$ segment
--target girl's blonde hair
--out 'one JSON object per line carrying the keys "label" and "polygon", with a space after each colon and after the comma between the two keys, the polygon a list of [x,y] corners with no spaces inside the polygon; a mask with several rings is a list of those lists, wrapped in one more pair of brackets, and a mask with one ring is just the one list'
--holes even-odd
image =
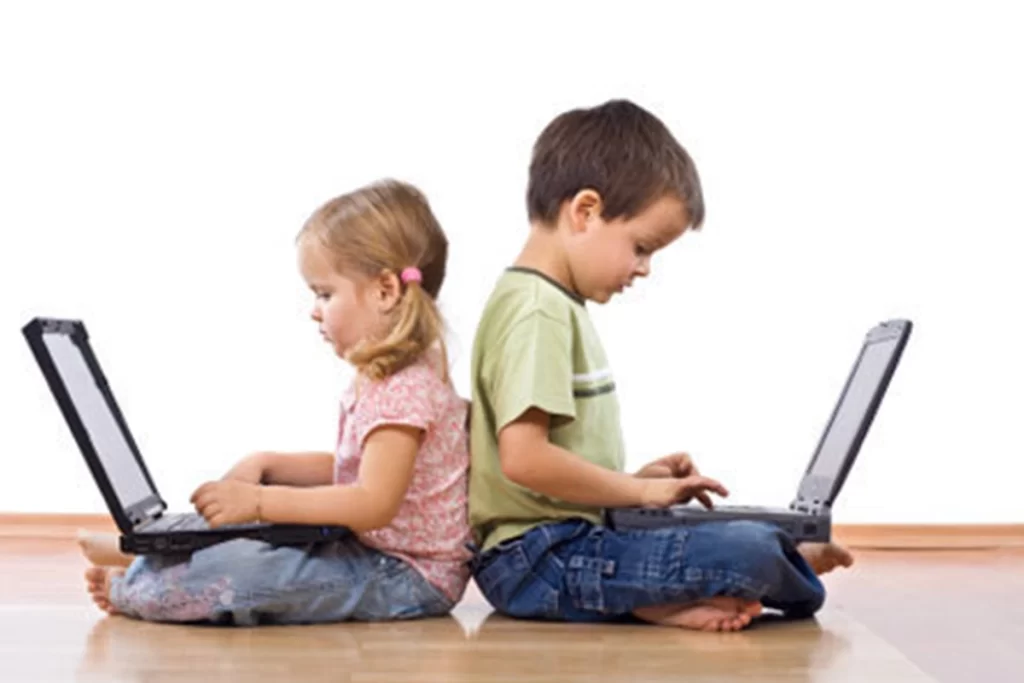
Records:
{"label": "girl's blonde hair", "polygon": [[[374,380],[382,379],[412,364],[435,344],[440,345],[442,374],[447,379],[448,372],[444,337],[444,324],[436,302],[445,277],[448,242],[423,193],[410,184],[390,179],[380,181],[329,201],[314,212],[300,231],[298,239],[315,238],[334,258],[335,269],[343,273],[358,273],[372,279],[389,272],[398,277],[402,292],[383,338],[365,341],[350,352],[346,358],[359,372]],[[419,269],[422,280],[404,282],[401,273],[408,268]]]}

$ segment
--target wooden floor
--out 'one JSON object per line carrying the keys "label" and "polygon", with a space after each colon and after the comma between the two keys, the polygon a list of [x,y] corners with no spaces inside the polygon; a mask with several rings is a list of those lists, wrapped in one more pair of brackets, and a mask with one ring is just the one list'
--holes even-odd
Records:
{"label": "wooden floor", "polygon": [[474,589],[449,618],[401,624],[347,624],[309,627],[213,628],[156,625],[101,615],[84,596],[82,575],[85,565],[71,540],[0,537],[0,681],[71,681],[270,680],[398,682],[433,681],[473,682],[506,681],[747,681],[909,683],[918,681],[981,682],[1024,682],[1024,549],[957,551],[860,551],[855,569],[829,576],[830,601],[816,621],[791,624],[766,622],[740,634],[701,634],[641,626],[583,626],[519,622],[494,615]]}

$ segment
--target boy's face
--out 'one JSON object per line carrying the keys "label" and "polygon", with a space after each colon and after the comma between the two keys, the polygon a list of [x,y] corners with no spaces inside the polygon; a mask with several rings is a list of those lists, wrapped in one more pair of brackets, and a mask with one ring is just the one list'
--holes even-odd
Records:
{"label": "boy's face", "polygon": [[591,193],[597,200],[589,203],[581,192],[570,206],[571,227],[567,250],[575,288],[582,297],[600,303],[605,303],[631,285],[635,278],[650,275],[652,255],[680,238],[689,224],[689,217],[683,201],[671,196],[665,196],[652,203],[641,213],[629,219],[620,218],[609,221],[602,220],[600,198],[595,193]]}

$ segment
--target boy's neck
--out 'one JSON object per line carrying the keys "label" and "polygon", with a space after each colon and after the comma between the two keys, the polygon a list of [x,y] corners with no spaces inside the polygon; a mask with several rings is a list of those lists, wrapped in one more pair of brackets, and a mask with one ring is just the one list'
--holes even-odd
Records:
{"label": "boy's neck", "polygon": [[521,252],[513,264],[515,267],[530,269],[542,273],[556,282],[572,293],[578,294],[562,241],[557,229],[535,224],[531,226],[530,234]]}

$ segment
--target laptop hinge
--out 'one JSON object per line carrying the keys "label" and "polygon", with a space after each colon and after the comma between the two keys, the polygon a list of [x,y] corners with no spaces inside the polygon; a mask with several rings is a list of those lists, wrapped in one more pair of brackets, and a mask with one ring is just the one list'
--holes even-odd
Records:
{"label": "laptop hinge", "polygon": [[825,501],[810,501],[799,497],[789,505],[791,510],[805,514],[816,515],[828,514],[830,507]]}
{"label": "laptop hinge", "polygon": [[162,515],[163,509],[162,505],[159,503],[142,510],[133,511],[129,513],[129,518],[133,526],[137,526],[143,522],[150,521],[157,519]]}

